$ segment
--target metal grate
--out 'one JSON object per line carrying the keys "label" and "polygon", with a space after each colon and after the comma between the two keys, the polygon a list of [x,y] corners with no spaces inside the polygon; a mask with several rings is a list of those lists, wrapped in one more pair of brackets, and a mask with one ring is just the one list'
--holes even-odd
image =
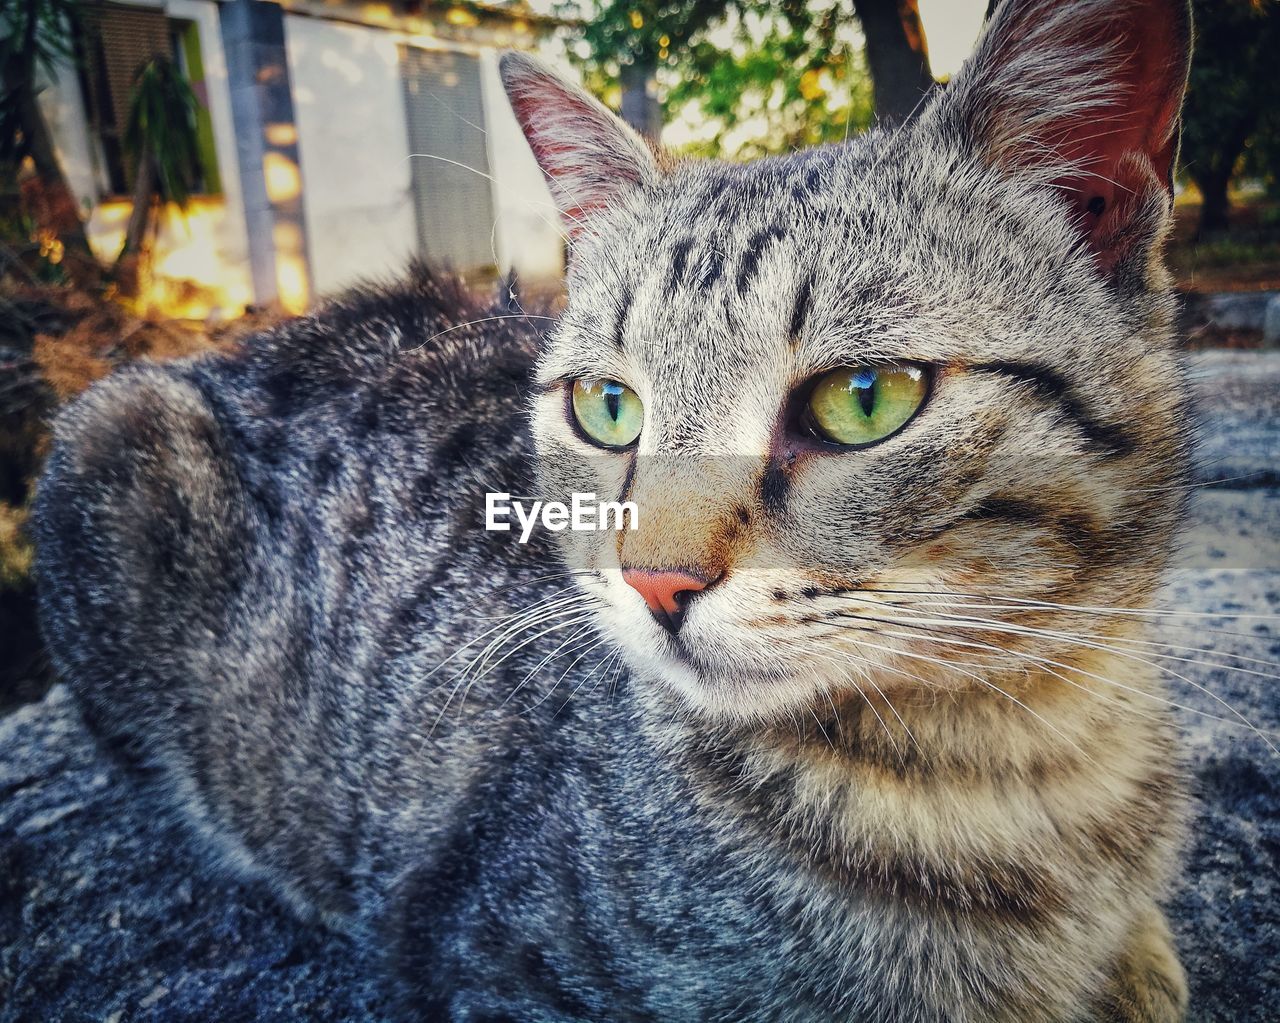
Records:
{"label": "metal grate", "polygon": [[133,186],[133,169],[123,150],[123,140],[135,76],[139,68],[154,55],[172,56],[171,25],[162,10],[124,6],[108,3],[90,3],[82,9],[85,32],[83,69],[90,117],[102,144],[109,191],[116,194],[126,194]]}
{"label": "metal grate", "polygon": [[465,272],[493,268],[494,202],[488,178],[489,174],[479,62],[475,57],[462,53],[403,47],[401,58],[413,190],[420,254],[429,261]]}

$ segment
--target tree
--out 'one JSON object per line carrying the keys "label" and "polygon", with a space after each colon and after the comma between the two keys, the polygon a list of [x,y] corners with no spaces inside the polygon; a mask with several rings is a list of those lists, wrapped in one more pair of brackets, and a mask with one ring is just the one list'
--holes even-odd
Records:
{"label": "tree", "polygon": [[689,48],[665,93],[664,105],[670,118],[693,114],[703,139],[693,150],[707,156],[730,151],[739,156],[756,156],[839,140],[869,127],[874,118],[871,85],[856,24],[844,15],[842,0],[782,5],[769,15],[748,14],[737,19],[732,33],[717,32],[717,43],[702,37]]}
{"label": "tree", "polygon": [[[1229,224],[1228,187],[1249,147],[1256,147],[1260,154],[1280,152],[1280,146],[1271,141],[1280,133],[1280,89],[1273,64],[1280,51],[1280,4],[1273,0],[1193,0],[1197,37],[1184,116],[1182,162],[1185,171],[1194,180],[1203,198],[1198,233],[1201,237],[1224,230]],[[1273,165],[1269,176],[1277,176]]]}
{"label": "tree", "polygon": [[[602,72],[620,81],[622,88],[622,113],[625,120],[648,138],[655,139],[661,128],[661,113],[656,92],[656,73],[659,63],[685,51],[696,35],[717,19],[723,18],[729,8],[739,6],[739,0],[689,0],[685,2],[665,0],[596,0],[588,18],[580,23],[581,38],[588,49],[583,61],[589,71]],[[581,5],[570,0],[560,6],[564,12],[577,11]]]}
{"label": "tree", "polygon": [[923,96],[934,86],[925,36],[916,0],[852,0],[865,37],[867,60],[873,84],[876,116],[884,121],[903,122],[914,112]]}
{"label": "tree", "polygon": [[97,284],[101,271],[90,249],[76,199],[58,161],[52,139],[37,100],[41,70],[53,75],[58,65],[73,58],[72,36],[79,21],[79,0],[0,0],[0,161],[17,176],[24,160],[29,157],[41,195],[38,204],[39,226],[63,243],[63,262],[70,277],[82,285]]}
{"label": "tree", "polygon": [[[586,5],[591,15],[580,22],[580,48],[574,51],[597,93],[610,81],[620,82],[623,119],[651,138],[657,136],[663,115],[675,116],[686,103],[697,102],[729,131],[758,112],[761,101],[781,128],[776,134],[781,144],[825,141],[838,131],[867,126],[870,101],[861,83],[871,74],[876,116],[899,121],[907,117],[933,82],[916,0],[688,0],[596,0]],[[581,10],[583,5],[566,0],[561,11]],[[855,36],[860,23],[865,42],[865,56]],[[769,148],[762,140],[754,148]]]}
{"label": "tree", "polygon": [[126,150],[133,159],[134,175],[132,208],[116,270],[117,281],[123,294],[136,297],[139,283],[139,259],[144,255],[155,225],[158,207],[171,202],[184,207],[199,170],[198,143],[195,126],[196,96],[176,65],[169,57],[157,55],[142,64],[135,75],[124,139]]}

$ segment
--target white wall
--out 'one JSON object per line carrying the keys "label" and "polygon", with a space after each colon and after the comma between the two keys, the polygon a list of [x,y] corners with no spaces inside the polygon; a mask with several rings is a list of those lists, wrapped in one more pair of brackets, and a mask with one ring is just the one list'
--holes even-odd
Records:
{"label": "white wall", "polygon": [[[433,40],[388,29],[286,13],[286,47],[294,99],[312,290],[317,295],[335,292],[364,278],[394,276],[403,270],[417,246],[398,44],[439,45]],[[157,244],[156,271],[174,281],[193,280],[223,296],[205,304],[213,315],[234,313],[236,305],[253,301],[248,264],[248,247],[224,54],[215,0],[136,0],[139,6],[163,6],[169,16],[197,22],[223,196],[202,204],[186,218],[168,218]],[[563,246],[558,220],[548,191],[501,89],[495,49],[479,49],[488,152],[498,222],[495,238],[502,271],[512,267],[526,280],[556,278],[561,271]],[[40,97],[60,156],[78,200],[93,211],[89,221],[90,240],[101,257],[110,261],[119,251],[128,204],[102,202],[101,182],[75,73],[68,66]]]}
{"label": "white wall", "polygon": [[[407,128],[398,44],[423,45],[427,40],[391,30],[286,13],[286,41],[298,133],[307,238],[315,294],[331,293],[363,278],[398,274],[418,248]],[[562,270],[563,244],[550,195],[501,89],[495,49],[480,49],[479,53],[490,165],[498,224],[495,237],[501,271],[513,267],[526,279],[556,278]]]}
{"label": "white wall", "polygon": [[285,15],[286,46],[299,144],[307,241],[314,295],[329,294],[361,279],[399,273],[416,249],[416,229],[411,194],[411,173],[397,43],[392,32],[298,15]]}
{"label": "white wall", "polygon": [[504,268],[513,267],[521,279],[544,280],[556,277],[562,272],[564,247],[561,227],[551,195],[503,91],[498,70],[498,52],[486,49],[481,56],[481,78],[488,136],[488,159],[494,182],[496,211],[499,219],[498,250]]}
{"label": "white wall", "polygon": [[221,229],[219,258],[239,264],[248,264],[248,245],[236,145],[235,125],[232,113],[229,84],[217,2],[213,0],[165,0],[165,11],[171,18],[197,22],[206,93],[224,206],[227,215],[225,226]]}
{"label": "white wall", "polygon": [[59,61],[52,82],[42,68],[38,73],[43,87],[36,100],[50,132],[59,162],[83,214],[87,214],[97,200],[99,193],[98,179],[88,129],[87,118],[75,68],[68,62]]}

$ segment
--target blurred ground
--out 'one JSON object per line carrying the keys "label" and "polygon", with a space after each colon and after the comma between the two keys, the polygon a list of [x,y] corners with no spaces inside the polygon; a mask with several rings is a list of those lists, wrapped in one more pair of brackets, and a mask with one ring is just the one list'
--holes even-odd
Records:
{"label": "blurred ground", "polygon": [[1206,293],[1226,291],[1280,290],[1280,202],[1259,197],[1247,198],[1237,195],[1232,209],[1230,229],[1221,236],[1199,239],[1195,237],[1200,208],[1197,202],[1180,202],[1175,208],[1175,225],[1167,256],[1182,293]]}
{"label": "blurred ground", "polygon": [[[84,1019],[114,1023],[294,1021],[377,1021],[385,1018],[371,978],[370,951],[291,919],[262,887],[213,875],[181,827],[159,811],[144,787],[97,751],[61,686],[44,700],[0,720],[0,1023]],[[1158,605],[1187,613],[1162,622],[1159,639],[1189,646],[1169,682],[1186,735],[1186,749],[1197,800],[1184,882],[1171,903],[1171,916],[1193,988],[1192,1020],[1237,1023],[1274,1021],[1280,998],[1280,760],[1240,717],[1280,741],[1280,680],[1204,664],[1230,655],[1280,660],[1280,486],[1275,463],[1280,444],[1280,353],[1205,352],[1188,357],[1204,425],[1198,481],[1179,565]],[[1275,671],[1244,660],[1253,671]]]}
{"label": "blurred ground", "polygon": [[1188,348],[1255,348],[1264,344],[1263,327],[1265,306],[1269,298],[1280,294],[1280,203],[1264,196],[1234,196],[1230,230],[1205,239],[1196,238],[1199,204],[1181,196],[1175,208],[1175,223],[1167,254],[1182,304],[1181,330]]}

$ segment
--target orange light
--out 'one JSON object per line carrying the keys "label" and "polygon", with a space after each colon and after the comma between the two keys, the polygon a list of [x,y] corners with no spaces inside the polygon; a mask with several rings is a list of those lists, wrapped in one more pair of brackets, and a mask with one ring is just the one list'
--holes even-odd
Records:
{"label": "orange light", "polygon": [[825,95],[825,90],[822,83],[820,72],[811,68],[802,74],[799,83],[799,89],[803,98],[807,101],[813,101]]}
{"label": "orange light", "polygon": [[[176,319],[228,319],[241,315],[253,297],[244,253],[228,250],[235,245],[234,232],[229,231],[224,200],[217,196],[192,196],[185,211],[171,205],[162,210],[153,243],[149,271],[143,274],[141,293],[133,306],[141,315],[154,314]],[[90,242],[96,254],[108,264],[118,258],[131,208],[129,201],[106,202],[95,208],[89,224]]]}
{"label": "orange light", "polygon": [[279,302],[285,310],[295,315],[305,312],[309,299],[309,287],[305,263],[300,257],[283,255],[277,252],[276,261],[276,276]]}
{"label": "orange light", "polygon": [[290,313],[299,314],[306,310],[309,300],[310,286],[303,235],[298,226],[287,222],[275,224],[272,231],[272,239],[275,250],[276,276],[278,299],[281,305]]}
{"label": "orange light", "polygon": [[264,155],[263,167],[266,191],[270,201],[274,203],[287,202],[297,198],[301,194],[302,186],[300,172],[296,163],[278,152],[268,152]]}
{"label": "orange light", "polygon": [[268,124],[265,129],[265,137],[270,145],[282,148],[296,144],[298,140],[298,131],[294,124],[286,122]]}
{"label": "orange light", "polygon": [[479,18],[471,11],[462,7],[452,7],[445,13],[445,18],[448,23],[456,27],[473,27],[479,24]]}

